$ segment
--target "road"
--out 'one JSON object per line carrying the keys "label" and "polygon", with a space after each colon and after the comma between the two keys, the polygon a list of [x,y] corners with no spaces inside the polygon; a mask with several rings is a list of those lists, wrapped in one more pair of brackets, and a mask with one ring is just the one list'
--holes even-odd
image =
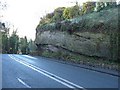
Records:
{"label": "road", "polygon": [[60,63],[53,60],[41,57],[34,57],[26,55],[8,54],[2,54],[2,88],[80,88],[84,90],[87,88],[118,88],[118,77],[107,74],[94,71],[78,67],[67,64]]}

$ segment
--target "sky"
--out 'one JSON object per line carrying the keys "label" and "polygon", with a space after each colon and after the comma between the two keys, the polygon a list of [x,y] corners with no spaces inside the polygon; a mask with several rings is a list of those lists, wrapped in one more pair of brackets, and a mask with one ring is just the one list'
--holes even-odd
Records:
{"label": "sky", "polygon": [[[12,29],[16,30],[17,28],[17,34],[21,37],[27,36],[28,39],[30,39],[34,40],[35,38],[36,28],[39,23],[41,17],[42,17],[48,13],[53,12],[55,8],[64,6],[66,7],[75,5],[75,2],[78,1],[82,3],[83,1],[83,0],[6,0],[5,0],[3,1],[7,3],[7,8],[4,12],[4,16],[2,20],[5,21],[6,21],[10,24],[11,30],[10,28],[10,33],[14,30]],[[86,1],[88,0],[84,0],[85,3],[85,1]],[[1,1],[2,1],[4,0],[0,0]]]}
{"label": "sky", "polygon": [[60,7],[67,7],[75,5],[75,2],[78,1],[80,5],[81,4],[84,2],[89,1],[87,0],[0,0],[1,1],[3,1],[7,3],[7,8],[8,9],[4,10],[4,17],[1,19],[4,21],[8,21],[6,22],[10,23],[10,27],[11,27],[10,33],[14,30],[12,29],[16,30],[17,28],[17,34],[21,37],[27,36],[28,39],[30,39],[34,40],[35,38],[36,28],[39,23],[41,17],[42,17],[48,13],[53,12],[55,8]]}

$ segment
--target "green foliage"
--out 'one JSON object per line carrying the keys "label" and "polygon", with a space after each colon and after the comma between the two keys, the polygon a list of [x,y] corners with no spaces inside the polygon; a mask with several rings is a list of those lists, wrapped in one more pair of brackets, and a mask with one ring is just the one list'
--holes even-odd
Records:
{"label": "green foliage", "polygon": [[20,38],[20,47],[19,47],[22,53],[23,54],[27,54],[28,52],[28,48],[27,37],[25,36],[24,38]]}
{"label": "green foliage", "polygon": [[99,12],[99,11],[104,9],[106,7],[111,7],[116,6],[116,2],[97,2],[95,7],[94,10]]}
{"label": "green foliage", "polygon": [[71,27],[70,28],[71,21],[67,20],[65,20],[65,21],[61,23],[61,27],[60,30],[63,31],[68,31]]}
{"label": "green foliage", "polygon": [[95,2],[85,2],[87,3],[83,3],[82,10],[83,14],[90,13],[94,11],[95,6]]}
{"label": "green foliage", "polygon": [[58,22],[64,20],[63,13],[63,12],[65,8],[66,7],[60,7],[54,10],[54,15],[52,19],[53,22]]}
{"label": "green foliage", "polygon": [[66,7],[61,7],[57,8],[53,11],[55,12],[49,13],[45,16],[42,18],[41,19],[38,26],[44,25],[47,24],[54,22],[58,22],[64,20],[63,13],[63,12],[65,8]]}
{"label": "green foliage", "polygon": [[29,53],[31,53],[37,50],[35,49],[37,48],[34,41],[32,40],[31,39],[28,43],[28,47]]}
{"label": "green foliage", "polygon": [[13,32],[9,39],[9,53],[15,53],[16,54],[18,50],[19,42],[19,36],[17,35],[17,31],[13,31]]}
{"label": "green foliage", "polygon": [[2,33],[2,53],[7,53],[8,49],[8,36],[7,35]]}
{"label": "green foliage", "polygon": [[[79,4],[77,2],[76,5],[71,7],[65,7],[67,8],[63,7],[59,7],[54,10],[54,12],[50,13],[49,13],[45,16],[42,18],[41,19],[38,26],[37,25],[37,29],[39,27],[41,31],[43,27],[45,31],[46,29],[50,30],[48,29],[53,29],[57,28],[50,25],[47,25],[51,23],[56,23],[56,24],[58,28],[58,23],[61,24],[59,22],[69,19],[72,19],[80,16],[87,13],[93,12],[95,6],[95,2],[87,2],[85,3],[84,3],[82,7],[83,7],[82,9],[81,6],[77,5]],[[64,29],[64,25],[60,28],[62,28],[63,31]]]}
{"label": "green foliage", "polygon": [[[0,48],[2,48],[2,50],[0,50],[0,52],[5,53],[7,53],[9,49],[9,45],[8,47],[9,42],[8,42],[9,40],[8,35],[9,31],[10,30],[5,27],[5,23],[1,23],[0,21],[0,39],[1,41]],[[1,30],[2,30],[2,31],[1,32]]]}
{"label": "green foliage", "polygon": [[39,28],[42,32],[43,29],[44,31],[47,30],[55,30],[56,28],[55,29],[55,24],[53,23],[49,24],[45,24],[40,26]]}
{"label": "green foliage", "polygon": [[61,27],[61,22],[57,22],[56,24],[55,22],[55,27],[58,31]]}
{"label": "green foliage", "polygon": [[[107,48],[105,46],[105,50],[106,48],[108,50],[109,56],[110,58],[99,57],[89,56],[88,57],[83,55],[73,54],[72,53],[68,54],[65,52],[61,50],[61,52],[57,51],[58,52],[49,51],[49,49],[45,50],[43,50],[43,54],[41,50],[40,51],[43,56],[58,58],[59,58],[71,61],[77,63],[85,64],[91,66],[98,67],[111,68],[118,69],[116,62],[119,58],[120,60],[119,53],[120,46],[119,39],[120,35],[119,32],[115,32],[118,30],[118,12],[117,14],[118,9],[116,8],[112,8],[108,9],[104,8],[104,5],[102,2],[100,7],[103,7],[102,9],[101,9],[97,12],[93,12],[94,10],[95,4],[90,2],[86,2],[88,3],[85,3],[82,9],[80,12],[76,6],[67,8],[64,9],[63,16],[65,20],[61,21],[54,21],[55,23],[48,24],[48,23],[43,25],[38,28],[38,30],[53,30],[64,31],[68,32],[74,35],[70,35],[72,36],[76,35],[77,36],[82,37],[86,39],[95,40],[95,51],[100,52],[101,54],[102,50],[101,48],[104,48],[103,44],[104,45],[108,45]],[[95,33],[101,33],[106,36],[107,36],[106,39],[103,35],[103,37],[95,37],[98,35],[96,34],[95,34],[96,36],[92,35],[91,35],[92,37],[89,36],[89,33],[88,34],[84,34],[84,36],[77,34],[78,31],[85,32]],[[82,12],[83,16],[78,15]],[[103,41],[106,40],[105,44],[101,41]],[[76,7],[76,11],[78,10],[76,13],[74,7],[75,9]],[[95,39],[91,38],[94,37]],[[69,45],[72,46],[72,44]],[[91,50],[93,50],[92,47]],[[106,60],[109,59],[111,60]],[[75,47],[74,45],[73,47]],[[106,51],[105,53],[107,53]],[[91,13],[92,12],[94,13]],[[41,47],[42,49],[42,46]],[[58,48],[59,50],[59,47]]]}
{"label": "green foliage", "polygon": [[0,52],[5,53],[18,54],[16,53],[20,54],[18,53],[27,54],[30,52],[34,51],[36,47],[34,41],[30,40],[29,43],[26,36],[23,38],[19,38],[19,36],[17,34],[17,30],[13,30],[12,34],[10,36],[9,34],[9,30],[5,25],[5,24],[0,22]]}
{"label": "green foliage", "polygon": [[75,31],[79,31],[80,30],[80,26],[79,23],[73,23],[71,26],[72,31],[74,32]]}
{"label": "green foliage", "polygon": [[120,52],[118,51],[120,47],[119,44],[120,42],[118,41],[119,39],[119,34],[120,36],[119,31],[117,32],[110,31],[109,34],[110,32],[110,50],[111,56],[110,56],[113,61],[120,62],[118,59],[119,58],[119,54],[118,53]]}
{"label": "green foliage", "polygon": [[[14,31],[13,32],[11,36],[10,37],[8,33],[9,33],[6,29],[7,32],[2,32],[2,53],[17,53],[19,45],[19,37],[16,33],[18,32]],[[9,37],[8,38],[8,36],[9,36]]]}
{"label": "green foliage", "polygon": [[77,3],[75,6],[66,8],[64,9],[63,16],[65,19],[71,19],[79,16],[80,14],[80,8]]}
{"label": "green foliage", "polygon": [[104,59],[96,57],[89,57],[82,55],[71,53],[69,53],[65,51],[54,52],[48,51],[44,51],[39,55],[46,57],[53,58],[61,60],[66,60],[64,61],[72,62],[85,65],[92,67],[96,67],[99,68],[97,67],[108,69],[117,70],[118,71],[119,70],[118,65],[119,64],[112,61],[108,61]]}
{"label": "green foliage", "polygon": [[76,5],[70,8],[70,12],[69,13],[70,19],[77,17],[80,15],[80,11],[79,8],[80,8],[77,3]]}
{"label": "green foliage", "polygon": [[94,12],[94,11],[98,11],[98,12],[105,8],[106,7],[116,6],[116,3],[114,2],[91,2],[90,1],[83,3],[83,5],[81,6],[78,5],[78,3],[75,3],[77,4],[71,7],[59,7],[54,10],[54,12],[46,14],[46,16],[42,17],[39,23],[38,27],[39,27],[46,24],[54,23],[62,21],[67,19],[71,19],[76,18],[83,15]]}
{"label": "green foliage", "polygon": [[70,15],[68,14],[70,14],[70,10],[71,8],[69,6],[67,9],[66,7],[63,13],[63,17],[66,19],[70,19]]}
{"label": "green foliage", "polygon": [[54,13],[48,13],[46,16],[46,18],[52,19],[54,15]]}
{"label": "green foliage", "polygon": [[[106,33],[110,31],[111,30],[117,30],[118,28],[118,23],[117,25],[118,21],[118,14],[116,13],[118,9],[116,8],[118,7],[115,7],[113,8],[102,10],[99,12],[95,12],[91,13],[81,16],[78,17],[73,19],[69,19],[62,21],[57,22],[55,23],[45,24],[38,27],[37,30],[43,31],[45,30],[49,30],[53,31],[55,30],[64,31],[68,31],[71,35],[73,32],[80,31],[85,31],[98,32],[102,32]],[[112,18],[109,17],[114,17]],[[111,22],[116,22],[114,23]],[[112,13],[113,11],[113,15]]]}

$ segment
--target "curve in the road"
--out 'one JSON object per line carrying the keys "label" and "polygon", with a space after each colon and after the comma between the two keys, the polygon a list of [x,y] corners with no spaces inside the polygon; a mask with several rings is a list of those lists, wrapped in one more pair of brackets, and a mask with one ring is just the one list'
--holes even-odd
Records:
{"label": "curve in the road", "polygon": [[[32,69],[33,70],[38,72],[54,80],[70,88],[78,88],[84,90],[86,89],[84,88],[83,87],[73,83],[67,80],[56,75],[49,72],[38,67],[28,63],[19,59],[14,57],[15,56],[9,55],[10,59],[11,57],[13,61],[14,60],[25,66],[26,66]],[[27,85],[28,87],[28,85],[24,83],[21,79],[18,80],[26,86]]]}

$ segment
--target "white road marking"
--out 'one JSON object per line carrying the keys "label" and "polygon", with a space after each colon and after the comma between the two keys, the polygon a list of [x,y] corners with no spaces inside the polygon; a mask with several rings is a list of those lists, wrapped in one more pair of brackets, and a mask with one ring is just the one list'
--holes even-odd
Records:
{"label": "white road marking", "polygon": [[20,83],[21,83],[28,88],[32,88],[24,82],[24,81],[19,78],[17,78]]}
{"label": "white road marking", "polygon": [[[82,87],[69,81],[58,76],[47,71],[33,65],[21,60],[17,59],[11,55],[9,55],[10,57],[11,58],[16,61],[34,70],[35,71],[36,71],[54,80],[70,88],[80,88],[84,90],[86,89]],[[55,77],[52,77],[53,76]]]}
{"label": "white road marking", "polygon": [[23,56],[33,59],[37,59],[37,58],[27,55],[23,55]]}

